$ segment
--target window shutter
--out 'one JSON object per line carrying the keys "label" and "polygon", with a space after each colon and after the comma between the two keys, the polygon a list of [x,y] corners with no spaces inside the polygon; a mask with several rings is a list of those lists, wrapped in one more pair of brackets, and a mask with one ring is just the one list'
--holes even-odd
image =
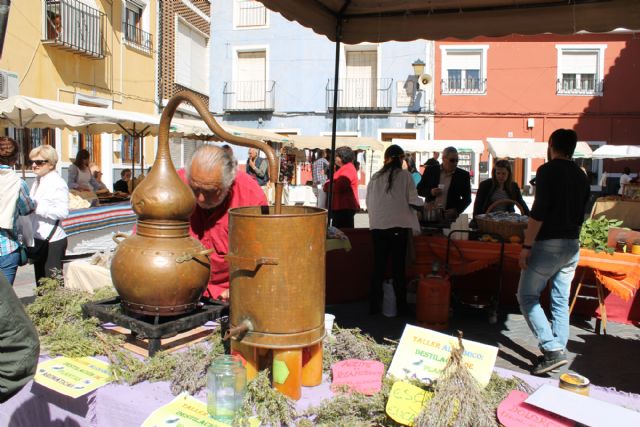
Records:
{"label": "window shutter", "polygon": [[446,67],[449,69],[476,70],[481,70],[481,52],[454,52],[448,51],[446,57]]}
{"label": "window shutter", "polygon": [[562,73],[581,74],[597,74],[598,54],[597,52],[563,52],[563,56]]}

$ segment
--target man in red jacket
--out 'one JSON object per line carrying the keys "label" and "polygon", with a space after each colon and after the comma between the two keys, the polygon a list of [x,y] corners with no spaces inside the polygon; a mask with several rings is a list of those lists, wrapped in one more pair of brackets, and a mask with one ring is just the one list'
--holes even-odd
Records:
{"label": "man in red jacket", "polygon": [[216,252],[210,253],[211,269],[211,274],[205,295],[209,295],[214,298],[228,299],[229,293],[229,267],[224,257],[228,252],[228,211],[232,208],[247,206],[263,206],[268,204],[263,191],[254,179],[242,171],[238,171],[233,156],[221,148],[211,145],[203,145],[195,152],[190,164],[186,169],[178,172],[183,181],[188,184],[193,191],[196,198],[197,205],[190,218],[190,235],[197,239],[208,249],[214,248]]}

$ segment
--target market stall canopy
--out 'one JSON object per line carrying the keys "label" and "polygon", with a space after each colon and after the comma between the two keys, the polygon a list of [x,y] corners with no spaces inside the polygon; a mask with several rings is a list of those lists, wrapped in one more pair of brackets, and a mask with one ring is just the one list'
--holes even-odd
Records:
{"label": "market stall canopy", "polygon": [[593,152],[593,159],[633,159],[640,158],[640,146],[632,145],[602,145]]}
{"label": "market stall canopy", "polygon": [[89,123],[85,132],[93,134],[106,133],[127,134],[135,137],[144,136],[157,136],[159,130],[160,116],[135,112],[132,111],[80,106],[91,110],[88,119]]}
{"label": "market stall canopy", "polygon": [[[336,139],[335,147],[347,146],[355,150],[383,150],[384,148],[383,144],[374,138],[370,137],[357,137],[337,136]],[[294,135],[289,135],[294,147],[300,149],[331,149],[331,136],[316,136]]]}
{"label": "market stall canopy", "polygon": [[400,146],[405,152],[441,152],[446,148],[451,146],[462,152],[467,152],[482,153],[485,148],[483,142],[480,140],[426,140],[406,139],[392,138],[392,143]]}
{"label": "market stall canopy", "polygon": [[0,126],[4,127],[27,128],[61,128],[78,129],[88,125],[88,119],[90,114],[85,107],[79,105],[49,100],[16,95],[4,100],[0,101]]}
{"label": "market stall canopy", "polygon": [[[547,153],[548,143],[544,142],[536,142],[532,139],[514,139],[488,138],[487,143],[489,152],[494,158],[531,159],[547,159]],[[573,158],[592,158],[592,151],[589,145],[583,141],[578,141]]]}
{"label": "market stall canopy", "polygon": [[341,21],[341,42],[351,44],[364,42],[407,41],[422,39],[436,40],[451,37],[467,39],[479,36],[497,37],[512,34],[539,34],[544,33],[573,34],[579,31],[608,32],[618,28],[640,30],[640,9],[636,0],[577,0],[569,1],[547,0],[458,0],[454,2],[439,0],[427,1],[421,0],[258,0],[268,8],[281,14],[288,20],[296,21],[335,42],[337,25]]}
{"label": "market stall canopy", "polygon": [[[171,132],[173,135],[186,137],[193,136],[200,139],[222,141],[211,131],[203,120],[183,118],[173,118],[171,124]],[[234,135],[240,136],[259,141],[266,141],[285,144],[291,144],[292,142],[290,137],[267,131],[261,129],[247,128],[229,125],[225,123],[220,123],[224,130]]]}

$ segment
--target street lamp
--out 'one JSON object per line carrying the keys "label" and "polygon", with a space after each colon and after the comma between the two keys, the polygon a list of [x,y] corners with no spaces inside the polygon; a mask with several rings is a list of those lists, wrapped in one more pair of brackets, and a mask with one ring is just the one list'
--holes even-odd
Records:
{"label": "street lamp", "polygon": [[425,65],[426,65],[422,60],[418,59],[412,63],[413,71],[414,71],[414,75],[419,76],[423,74],[424,73]]}

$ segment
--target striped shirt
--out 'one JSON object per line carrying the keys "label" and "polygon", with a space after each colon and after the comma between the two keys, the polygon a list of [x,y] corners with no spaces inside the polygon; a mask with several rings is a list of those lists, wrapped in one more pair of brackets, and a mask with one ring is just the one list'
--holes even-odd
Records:
{"label": "striped shirt", "polygon": [[[28,186],[24,180],[20,180],[20,187],[18,197],[16,201],[16,209],[14,213],[13,226],[11,232],[5,229],[0,229],[0,256],[11,254],[18,249],[20,244],[17,239],[18,237],[18,232],[17,219],[19,215],[26,215],[32,212],[36,206],[34,201],[30,198]],[[6,166],[2,165],[0,168],[9,168]]]}
{"label": "striped shirt", "polygon": [[318,185],[323,185],[328,179],[328,175],[327,177],[329,166],[329,161],[325,158],[320,158],[313,163],[312,174],[313,184]]}

